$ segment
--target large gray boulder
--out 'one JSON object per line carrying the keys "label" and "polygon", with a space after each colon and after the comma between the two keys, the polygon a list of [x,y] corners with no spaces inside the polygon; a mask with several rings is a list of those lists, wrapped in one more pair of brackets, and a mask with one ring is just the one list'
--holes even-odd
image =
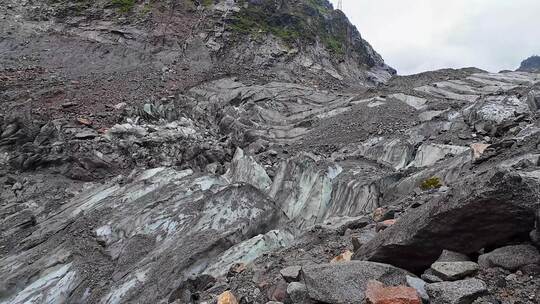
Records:
{"label": "large gray boulder", "polygon": [[487,286],[483,281],[476,279],[470,279],[453,282],[445,282],[429,284],[425,287],[430,298],[430,303],[435,304],[471,304],[478,298],[486,294],[487,294]]}
{"label": "large gray boulder", "polygon": [[444,249],[455,251],[467,254],[475,252],[487,246],[499,244],[517,235],[527,235],[534,226],[534,214],[539,188],[536,180],[507,171],[489,171],[489,172],[469,177],[457,185],[445,195],[405,214],[394,225],[380,233],[356,252],[353,259],[372,261],[391,264],[415,272],[421,272],[430,266],[439,256]]}
{"label": "large gray boulder", "polygon": [[309,266],[303,268],[303,278],[308,291],[309,296],[312,300],[327,303],[339,304],[362,303],[365,298],[365,290],[369,280],[376,280],[388,285],[401,285],[407,283],[407,275],[412,276],[406,271],[389,265],[371,262],[359,261],[347,262]]}
{"label": "large gray boulder", "polygon": [[487,268],[492,267],[500,267],[512,271],[518,270],[520,268],[527,265],[540,263],[540,254],[536,248],[530,245],[517,245],[515,246],[508,246],[500,248],[486,254],[481,255],[479,258],[479,264],[483,267]]}
{"label": "large gray boulder", "polygon": [[468,114],[467,121],[477,132],[494,135],[498,133],[502,132],[510,126],[515,124],[513,122],[518,115],[528,113],[530,106],[525,100],[520,100],[517,96],[513,96],[488,96],[478,101],[470,110]]}

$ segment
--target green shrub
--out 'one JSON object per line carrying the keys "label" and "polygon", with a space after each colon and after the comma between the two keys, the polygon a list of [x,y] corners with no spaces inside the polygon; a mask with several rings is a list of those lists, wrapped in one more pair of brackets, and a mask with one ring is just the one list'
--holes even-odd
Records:
{"label": "green shrub", "polygon": [[243,9],[232,16],[228,24],[229,29],[234,32],[251,35],[253,37],[257,37],[265,33],[270,33],[284,41],[290,47],[296,47],[300,46],[304,43],[312,44],[319,40],[330,52],[339,55],[345,55],[347,37],[347,23],[338,18],[332,21],[330,15],[335,14],[327,5],[326,0],[311,0],[305,1],[302,5],[294,4],[288,4],[288,10],[279,7],[270,1],[256,5],[252,4],[246,5],[245,0],[239,0],[239,4]]}
{"label": "green shrub", "polygon": [[119,11],[122,13],[126,13],[132,10],[135,4],[136,0],[112,0],[111,4],[116,7],[118,7]]}
{"label": "green shrub", "polygon": [[437,189],[443,186],[442,182],[441,182],[440,178],[436,177],[432,177],[428,179],[427,179],[422,182],[420,186],[422,190],[426,191],[428,190]]}

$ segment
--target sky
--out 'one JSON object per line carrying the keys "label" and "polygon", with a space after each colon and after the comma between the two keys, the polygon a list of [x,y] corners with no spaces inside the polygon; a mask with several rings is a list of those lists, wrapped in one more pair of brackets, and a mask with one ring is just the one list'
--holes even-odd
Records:
{"label": "sky", "polygon": [[[504,70],[516,70],[522,60],[532,55],[540,55],[540,0],[343,0],[344,11],[366,40],[382,55],[386,63],[398,70],[398,74],[405,75],[443,68],[456,68],[473,66],[493,72]],[[331,0],[336,8],[338,0]]]}

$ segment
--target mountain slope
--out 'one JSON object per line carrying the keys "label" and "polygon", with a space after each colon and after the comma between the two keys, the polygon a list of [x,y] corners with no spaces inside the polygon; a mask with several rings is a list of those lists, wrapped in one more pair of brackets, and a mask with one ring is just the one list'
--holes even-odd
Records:
{"label": "mountain slope", "polygon": [[518,71],[529,72],[539,72],[540,70],[540,56],[531,56],[523,61],[518,69]]}
{"label": "mountain slope", "polygon": [[[533,303],[540,286],[538,274],[540,227],[540,74],[523,72],[489,73],[475,68],[442,70],[386,79],[393,73],[341,13],[333,10],[325,0],[182,1],[82,0],[0,0],[0,231],[0,304],[51,303],[163,303],[188,304],[216,303],[220,294],[237,296],[239,303],[362,303],[371,279],[387,285],[409,284],[399,287],[420,303],[414,287],[434,304],[445,299],[466,303]],[[460,264],[478,270],[449,275],[466,281],[430,283],[449,279],[430,269],[446,270],[432,263],[441,256],[484,262]]]}

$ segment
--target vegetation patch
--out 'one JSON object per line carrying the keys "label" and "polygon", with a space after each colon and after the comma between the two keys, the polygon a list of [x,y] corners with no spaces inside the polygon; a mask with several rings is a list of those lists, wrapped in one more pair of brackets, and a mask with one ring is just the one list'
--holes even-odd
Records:
{"label": "vegetation patch", "polygon": [[112,0],[111,4],[116,7],[118,7],[119,11],[122,13],[126,13],[130,12],[133,8],[135,4],[136,0]]}
{"label": "vegetation patch", "polygon": [[228,27],[231,31],[244,34],[248,34],[257,37],[264,33],[270,33],[279,38],[292,47],[298,46],[304,43],[314,43],[318,41],[322,43],[331,52],[340,55],[344,55],[346,50],[347,36],[347,24],[341,24],[332,19],[334,12],[326,0],[316,0],[288,1],[278,5],[272,1],[264,1],[256,4],[252,3],[248,3],[244,0],[238,2],[242,10],[234,15],[230,20]]}
{"label": "vegetation patch", "polygon": [[423,191],[424,191],[441,188],[443,185],[439,177],[432,177],[428,179],[427,179],[422,182],[420,186]]}

